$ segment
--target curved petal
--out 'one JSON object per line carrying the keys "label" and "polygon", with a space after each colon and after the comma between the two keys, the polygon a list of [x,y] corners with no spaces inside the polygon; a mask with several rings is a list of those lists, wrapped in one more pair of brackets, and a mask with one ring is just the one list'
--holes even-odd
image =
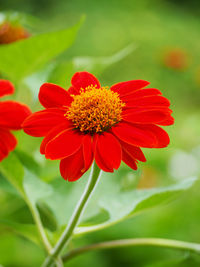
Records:
{"label": "curved petal", "polygon": [[72,78],[71,83],[74,88],[79,92],[81,88],[84,89],[87,87],[92,85],[98,87],[96,88],[100,88],[101,87],[99,82],[97,78],[93,75],[87,72],[76,72]]}
{"label": "curved petal", "polygon": [[16,148],[17,141],[15,137],[11,132],[10,134],[10,131],[4,129],[0,129],[0,161],[4,159],[8,155],[10,151],[14,150],[15,146]]}
{"label": "curved petal", "polygon": [[114,91],[115,92],[119,93],[120,97],[123,96],[121,97],[132,94],[135,91],[143,88],[150,84],[149,82],[142,80],[132,80],[130,81],[129,81],[118,83],[112,86],[111,86],[110,90]]}
{"label": "curved petal", "polygon": [[10,81],[6,80],[2,80],[1,78],[0,83],[0,97],[2,97],[6,95],[9,95],[14,93],[14,87],[13,85]]}
{"label": "curved petal", "polygon": [[157,141],[154,135],[148,131],[147,131],[144,129],[140,128],[140,125],[134,125],[124,122],[120,122],[122,123],[119,123],[115,126],[111,128],[111,130],[115,136],[116,136],[121,140],[131,145],[150,148],[154,147]]}
{"label": "curved petal", "polygon": [[[97,151],[95,146],[95,160],[99,168],[105,172],[114,172],[113,168],[110,168],[104,159],[100,154],[98,150]],[[94,142],[97,143],[98,137],[98,136],[97,134]]]}
{"label": "curved petal", "polygon": [[141,125],[140,127],[148,132],[149,132],[154,135],[156,139],[156,143],[154,145],[155,148],[161,148],[165,147],[169,145],[170,141],[169,137],[166,131],[165,131],[161,128],[155,125]]}
{"label": "curved petal", "polygon": [[120,143],[123,150],[131,156],[134,160],[138,160],[144,162],[146,161],[146,159],[142,151],[139,147],[134,146],[120,140]]}
{"label": "curved petal", "polygon": [[67,91],[69,95],[75,95],[79,94],[79,90],[72,86],[67,90]]}
{"label": "curved petal", "polygon": [[[115,169],[118,169],[120,165],[121,161],[122,154],[121,149],[120,143],[118,141],[115,136],[114,137],[111,133],[105,132],[99,135],[97,140],[96,147],[95,159],[98,166],[104,170],[104,163],[106,168],[107,169],[111,170]],[[102,161],[103,158],[103,163]]]}
{"label": "curved petal", "polygon": [[164,126],[169,126],[174,124],[174,118],[172,116],[168,116],[167,119],[166,119],[163,121],[159,123],[159,125]]}
{"label": "curved petal", "polygon": [[1,127],[15,130],[21,129],[21,125],[25,118],[31,114],[31,113],[30,109],[26,105],[13,101],[3,101],[5,102],[0,102],[0,125]]}
{"label": "curved petal", "polygon": [[125,108],[140,107],[169,107],[170,105],[170,101],[166,98],[162,96],[145,96],[147,97],[136,98],[126,102],[126,104]]}
{"label": "curved petal", "polygon": [[65,130],[70,128],[72,129],[71,125],[67,120],[66,123],[61,124],[55,127],[51,130],[48,133],[44,138],[41,143],[40,148],[40,152],[41,154],[45,154],[46,145],[54,138],[58,135]]}
{"label": "curved petal", "polygon": [[159,89],[151,88],[146,88],[144,89],[135,91],[131,94],[129,95],[121,96],[122,100],[126,102],[127,101],[131,101],[129,100],[137,98],[142,97],[151,96],[158,95],[162,95],[161,91],[157,90]]}
{"label": "curved petal", "polygon": [[68,157],[61,160],[60,165],[60,170],[61,174],[64,179],[69,181],[72,182],[77,180],[83,175],[85,171],[83,171],[84,165],[83,150],[81,146],[78,151],[72,155]]}
{"label": "curved petal", "polygon": [[94,154],[92,141],[92,137],[89,135],[85,135],[83,139],[83,149],[84,165],[84,169],[81,171],[85,171],[84,172],[88,170],[92,163],[94,158]]}
{"label": "curved petal", "polygon": [[139,108],[127,109],[123,110],[122,116],[124,121],[131,122],[131,123],[148,124],[158,124],[163,121],[167,119],[170,115],[172,111],[170,109],[166,108],[163,108],[149,107],[147,108]]}
{"label": "curved petal", "polygon": [[45,83],[40,87],[39,96],[39,100],[42,105],[46,108],[54,108],[64,106],[69,106],[73,100],[73,99],[66,90],[59,86],[54,84],[49,83]]}
{"label": "curved petal", "polygon": [[56,160],[65,158],[73,154],[79,149],[82,144],[82,142],[84,135],[75,130],[68,129],[62,132],[50,141],[46,146],[45,155],[47,159]]}
{"label": "curved petal", "polygon": [[25,120],[22,125],[24,132],[32,136],[39,137],[45,136],[52,129],[60,124],[66,123],[67,125],[68,121],[64,116],[65,112],[66,111],[59,109],[55,109],[51,108],[53,109],[48,109],[40,111],[34,113]]}
{"label": "curved petal", "polygon": [[126,164],[131,168],[135,170],[137,170],[137,163],[136,165],[137,161],[135,160],[133,160],[135,159],[131,157],[129,153],[127,153],[123,148],[122,153],[122,159],[124,162]]}

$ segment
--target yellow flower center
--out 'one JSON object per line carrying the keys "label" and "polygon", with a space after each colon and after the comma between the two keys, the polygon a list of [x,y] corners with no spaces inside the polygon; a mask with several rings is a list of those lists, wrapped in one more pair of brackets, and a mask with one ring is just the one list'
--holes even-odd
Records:
{"label": "yellow flower center", "polygon": [[88,132],[92,134],[95,133],[100,133],[109,129],[123,118],[121,117],[122,109],[125,105],[119,98],[119,94],[112,91],[107,88],[103,87],[101,88],[97,88],[92,85],[86,88],[85,90],[81,89],[80,95],[71,95],[74,99],[65,115],[68,119],[72,120],[73,124],[77,128],[82,132]]}

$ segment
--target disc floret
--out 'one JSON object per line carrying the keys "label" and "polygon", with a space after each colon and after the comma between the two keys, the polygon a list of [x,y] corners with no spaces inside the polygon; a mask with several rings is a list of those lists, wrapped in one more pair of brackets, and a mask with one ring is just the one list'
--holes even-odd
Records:
{"label": "disc floret", "polygon": [[71,120],[75,127],[79,129],[82,132],[88,132],[92,134],[95,133],[100,133],[105,131],[109,129],[114,125],[119,122],[122,118],[121,113],[122,115],[122,109],[125,105],[119,97],[119,94],[110,90],[106,87],[98,88],[92,85],[86,88],[81,90],[79,95],[71,95],[74,99],[66,114],[65,114],[68,119]]}

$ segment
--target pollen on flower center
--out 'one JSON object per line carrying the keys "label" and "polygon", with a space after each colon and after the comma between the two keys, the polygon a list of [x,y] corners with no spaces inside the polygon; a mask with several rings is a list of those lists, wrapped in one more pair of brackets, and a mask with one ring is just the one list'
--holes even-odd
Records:
{"label": "pollen on flower center", "polygon": [[122,109],[125,105],[120,99],[118,94],[104,87],[100,88],[97,88],[91,85],[86,88],[85,90],[81,89],[80,95],[71,95],[74,99],[65,115],[68,119],[72,120],[73,124],[77,128],[82,132],[88,132],[92,134],[95,133],[100,133],[107,130],[117,123],[122,119],[121,115]]}

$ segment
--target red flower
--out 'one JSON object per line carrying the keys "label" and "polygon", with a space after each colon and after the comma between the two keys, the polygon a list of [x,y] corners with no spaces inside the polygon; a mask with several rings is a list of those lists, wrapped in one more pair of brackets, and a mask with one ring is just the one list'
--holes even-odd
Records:
{"label": "red flower", "polygon": [[170,103],[166,98],[164,98],[159,90],[154,88],[142,89],[150,83],[142,80],[135,80],[119,83],[114,85],[109,89],[101,86],[98,80],[91,74],[87,72],[78,72],[72,78],[72,85],[68,91],[54,84],[46,83],[41,86],[39,94],[40,103],[47,109],[36,112],[27,118],[23,124],[23,128],[26,133],[33,136],[44,136],[40,149],[41,153],[45,155],[47,159],[56,160],[61,160],[60,165],[61,174],[63,178],[70,181],[74,181],[80,178],[90,167],[94,159],[99,167],[106,172],[113,172],[114,169],[118,169],[122,160],[133,169],[137,169],[137,161],[146,161],[140,147],[155,148],[166,147],[169,143],[169,138],[167,133],[157,125],[165,126],[173,124],[174,120],[171,116]]}
{"label": "red flower", "polygon": [[[9,100],[7,101],[1,101],[0,104],[0,161],[2,161],[9,153],[11,151],[16,147],[17,141],[13,134],[12,135],[11,130],[17,130],[21,129],[21,125],[25,118],[31,114],[30,110],[27,106],[20,103],[13,101]],[[0,80],[0,97],[11,94],[14,92],[14,88],[11,82],[10,82],[6,80]]]}

